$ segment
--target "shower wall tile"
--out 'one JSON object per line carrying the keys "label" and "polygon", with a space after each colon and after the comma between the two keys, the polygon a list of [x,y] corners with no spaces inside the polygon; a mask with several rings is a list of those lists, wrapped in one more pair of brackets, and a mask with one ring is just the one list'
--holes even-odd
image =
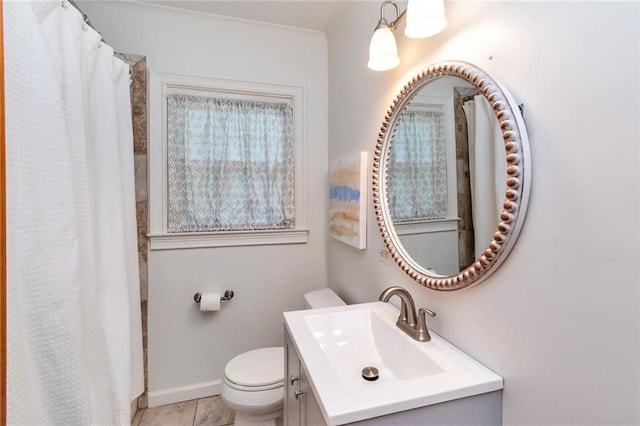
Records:
{"label": "shower wall tile", "polygon": [[138,154],[134,156],[135,187],[135,194],[137,202],[147,201],[148,196],[147,193],[147,155],[140,155]]}
{"label": "shower wall tile", "polygon": [[469,160],[468,133],[463,104],[463,98],[477,94],[477,90],[474,88],[455,87],[454,90],[454,113],[455,121],[456,159],[456,169],[458,216],[460,219],[458,222],[458,245],[459,249],[458,254],[460,268],[464,269],[475,261],[474,244],[474,235],[472,213]]}
{"label": "shower wall tile", "polygon": [[140,297],[142,302],[146,302],[148,299],[148,271],[147,252],[139,252],[138,255],[139,270],[140,292]]}
{"label": "shower wall tile", "polygon": [[132,66],[132,76],[133,80],[132,85],[132,109],[133,123],[134,145],[134,153],[146,155],[147,151],[147,65],[146,58],[142,58]]}
{"label": "shower wall tile", "polygon": [[142,202],[136,202],[136,213],[138,237],[138,253],[144,252],[145,254],[147,250],[147,213],[148,209],[147,202],[146,201]]}
{"label": "shower wall tile", "polygon": [[138,409],[145,409],[148,405],[148,396],[147,392],[148,376],[148,371],[147,364],[148,360],[147,341],[147,302],[145,299],[141,304],[142,329],[143,349],[144,378],[145,390],[143,394],[138,398]]}
{"label": "shower wall tile", "polygon": [[118,57],[130,65],[131,73],[131,100],[135,181],[137,232],[142,324],[145,392],[138,398],[138,406],[141,410],[147,407],[147,317],[148,274],[147,255],[147,213],[148,209],[147,178],[147,73],[147,62],[145,56],[117,53]]}
{"label": "shower wall tile", "polygon": [[141,418],[143,414],[143,410],[142,409],[138,409],[140,410],[137,410],[131,422],[131,426],[138,426],[140,422]]}

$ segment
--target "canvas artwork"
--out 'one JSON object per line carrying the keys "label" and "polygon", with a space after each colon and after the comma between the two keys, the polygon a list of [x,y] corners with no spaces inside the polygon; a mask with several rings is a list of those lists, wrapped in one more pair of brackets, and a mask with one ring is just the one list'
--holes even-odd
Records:
{"label": "canvas artwork", "polygon": [[329,232],[332,237],[359,249],[366,249],[366,243],[367,167],[368,152],[362,152],[357,155],[341,158],[332,162],[330,168],[330,175]]}

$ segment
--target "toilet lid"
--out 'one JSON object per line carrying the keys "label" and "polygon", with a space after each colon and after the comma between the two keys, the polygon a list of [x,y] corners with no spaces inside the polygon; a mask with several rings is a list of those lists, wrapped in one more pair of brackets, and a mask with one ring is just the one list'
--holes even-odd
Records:
{"label": "toilet lid", "polygon": [[228,362],[225,368],[225,375],[227,379],[233,383],[243,386],[250,387],[255,387],[272,385],[284,381],[284,347],[272,347],[254,350],[238,355]]}

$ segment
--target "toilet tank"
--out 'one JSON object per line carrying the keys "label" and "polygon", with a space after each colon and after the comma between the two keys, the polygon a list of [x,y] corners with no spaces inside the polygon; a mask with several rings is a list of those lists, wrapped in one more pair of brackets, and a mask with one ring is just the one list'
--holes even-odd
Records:
{"label": "toilet tank", "polygon": [[317,290],[309,292],[304,295],[305,305],[306,309],[312,309],[330,307],[341,306],[346,304],[343,300],[338,297],[334,291],[329,288],[325,288]]}

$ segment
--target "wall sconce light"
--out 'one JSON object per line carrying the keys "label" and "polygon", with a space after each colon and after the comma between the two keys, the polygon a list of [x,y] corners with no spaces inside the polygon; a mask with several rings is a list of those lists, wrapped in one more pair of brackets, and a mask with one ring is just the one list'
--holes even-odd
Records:
{"label": "wall sconce light", "polygon": [[[444,0],[409,0],[406,10],[400,13],[395,0],[384,0],[380,9],[380,19],[375,29],[370,43],[368,67],[372,70],[379,71],[389,70],[397,66],[400,62],[397,52],[397,46],[393,32],[406,17],[407,21],[405,29],[405,36],[412,38],[425,38],[436,34],[443,30],[447,24],[444,11]],[[384,9],[386,5],[392,5],[396,13],[396,19],[389,23],[384,16]]]}

